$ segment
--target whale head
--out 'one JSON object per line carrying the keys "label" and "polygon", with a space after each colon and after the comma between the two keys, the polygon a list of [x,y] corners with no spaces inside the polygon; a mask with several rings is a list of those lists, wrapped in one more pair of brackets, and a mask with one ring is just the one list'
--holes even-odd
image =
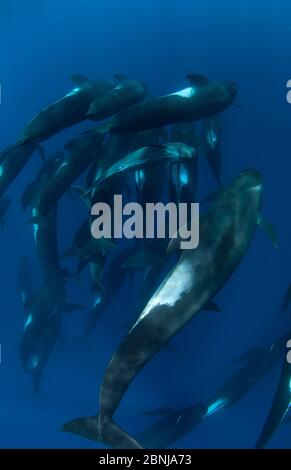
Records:
{"label": "whale head", "polygon": [[232,104],[235,100],[239,91],[238,86],[235,81],[224,81],[226,82],[221,82],[215,87],[216,91],[216,100],[219,102],[223,103],[224,105],[228,105]]}
{"label": "whale head", "polygon": [[241,172],[234,180],[231,186],[231,190],[242,195],[243,198],[250,197],[254,204],[257,210],[259,210],[261,206],[263,191],[263,179],[261,174],[257,170],[253,169],[248,169]]}

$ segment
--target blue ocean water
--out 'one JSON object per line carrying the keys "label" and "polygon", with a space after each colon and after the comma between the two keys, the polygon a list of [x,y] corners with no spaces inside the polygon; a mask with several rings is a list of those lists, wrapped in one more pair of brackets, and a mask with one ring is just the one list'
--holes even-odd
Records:
{"label": "blue ocean water", "polygon": [[[1,120],[1,149],[14,142],[29,119],[41,109],[68,92],[72,86],[70,78],[74,73],[93,78],[110,78],[117,73],[144,80],[153,96],[184,88],[188,72],[198,72],[216,80],[235,80],[239,87],[238,102],[243,109],[231,107],[223,115],[224,127],[222,173],[223,182],[229,182],[240,170],[252,167],[262,172],[264,179],[263,213],[278,232],[279,250],[275,250],[263,231],[258,230],[245,258],[231,279],[216,298],[222,313],[201,313],[172,340],[175,352],[163,350],[143,369],[128,390],[118,411],[118,422],[133,435],[151,422],[141,412],[164,406],[179,408],[205,400],[235,371],[229,363],[252,346],[269,344],[281,331],[290,327],[290,318],[277,315],[285,291],[290,281],[290,163],[291,107],[286,100],[286,84],[291,75],[288,59],[288,49],[291,42],[291,4],[286,0],[278,2],[214,0],[122,0],[74,0],[61,2],[54,0],[1,0],[0,5],[0,80],[2,85]],[[38,398],[30,394],[30,378],[21,369],[18,356],[19,339],[23,325],[23,315],[16,287],[16,274],[19,257],[24,253],[33,265],[37,277],[38,269],[31,228],[21,208],[20,201],[23,190],[34,177],[41,163],[35,155],[7,193],[13,202],[5,228],[1,233],[0,264],[1,293],[0,336],[2,359],[0,370],[0,448],[7,448],[80,448],[89,448],[96,445],[76,436],[60,433],[59,427],[71,418],[90,415],[97,411],[99,388],[106,366],[125,333],[123,324],[133,318],[137,287],[126,284],[100,322],[90,342],[91,350],[83,349],[75,340],[88,316],[91,298],[89,273],[85,271],[79,283],[72,283],[69,288],[71,298],[88,306],[87,310],[68,315],[63,322],[62,336],[49,361]],[[234,406],[204,421],[176,444],[181,448],[253,448],[263,425],[276,387],[280,370],[279,365]],[[60,206],[59,244],[64,249],[69,245],[85,210],[83,203],[65,196]],[[44,144],[47,154],[62,148],[66,141],[88,126],[87,122],[56,135]],[[200,163],[199,198],[203,197],[216,189],[216,183],[203,159]],[[281,426],[268,445],[273,448],[290,447],[290,424]]]}

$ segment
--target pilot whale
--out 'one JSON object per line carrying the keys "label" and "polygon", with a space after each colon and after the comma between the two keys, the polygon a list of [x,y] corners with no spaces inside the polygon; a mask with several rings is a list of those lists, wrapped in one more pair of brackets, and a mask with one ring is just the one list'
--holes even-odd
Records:
{"label": "pilot whale", "polygon": [[[102,442],[116,448],[141,448],[140,444],[123,430],[113,421],[113,417],[127,389],[138,373],[168,341],[198,313],[203,310],[224,285],[239,265],[246,253],[255,233],[260,217],[263,189],[262,177],[256,170],[247,170],[238,175],[231,184],[220,192],[207,213],[200,218],[200,244],[196,250],[184,250],[179,260],[156,291],[115,353],[107,369],[101,388],[99,414],[89,417],[75,419],[64,425],[62,430],[80,435],[89,439]],[[179,249],[179,238],[171,242],[171,249]]]}
{"label": "pilot whale", "polygon": [[228,106],[232,104],[238,93],[238,88],[235,82],[230,81],[224,82],[210,82],[206,77],[196,74],[190,74],[185,77],[189,80],[190,86],[180,91],[145,101],[132,106],[118,113],[109,121],[99,127],[99,132],[104,133],[108,132],[120,134],[135,133],[157,128],[178,123],[190,122],[207,118],[217,114],[225,110]]}
{"label": "pilot whale", "polygon": [[99,96],[109,91],[115,87],[115,83],[107,80],[101,80],[91,81],[84,77],[79,75],[75,75],[71,78],[75,86],[68,94],[39,112],[24,128],[17,142],[18,145],[30,142],[41,142],[61,131],[86,119],[86,114],[92,102]]}
{"label": "pilot whale", "polygon": [[116,88],[96,98],[91,105],[87,113],[87,118],[94,120],[102,120],[112,116],[119,112],[123,109],[142,101],[145,97],[147,91],[145,85],[141,82],[129,80],[122,75],[114,75],[117,82]]}

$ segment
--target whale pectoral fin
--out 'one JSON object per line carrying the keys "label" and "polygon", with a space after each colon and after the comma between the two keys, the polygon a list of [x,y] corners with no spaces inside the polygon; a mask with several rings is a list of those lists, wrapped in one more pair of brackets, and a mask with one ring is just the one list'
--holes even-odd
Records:
{"label": "whale pectoral fin", "polygon": [[107,419],[100,422],[99,415],[75,419],[62,426],[61,431],[73,433],[93,441],[99,441],[114,448],[125,449],[140,449],[141,447],[137,442],[111,420]]}
{"label": "whale pectoral fin", "polygon": [[284,359],[282,369],[278,384],[268,415],[262,430],[255,447],[256,449],[260,449],[265,447],[281,424],[284,418],[290,407],[290,383],[291,365]]}
{"label": "whale pectoral fin", "polygon": [[16,143],[15,147],[18,146],[22,146],[28,144],[32,142],[32,139],[28,137],[24,136],[23,136],[19,138]]}
{"label": "whale pectoral fin", "polygon": [[28,224],[31,224],[38,225],[45,229],[48,229],[48,223],[45,217],[44,217],[40,215],[36,215],[27,221]]}
{"label": "whale pectoral fin", "polygon": [[90,194],[87,189],[85,189],[79,186],[72,186],[71,189],[74,192],[79,195],[81,199],[90,210],[91,210],[91,199]]}
{"label": "whale pectoral fin", "polygon": [[167,353],[172,354],[178,355],[178,352],[176,347],[174,346],[169,342],[166,345],[165,343],[164,349]]}
{"label": "whale pectoral fin", "polygon": [[207,311],[216,312],[221,312],[221,308],[216,304],[213,302],[208,302],[205,306],[203,310]]}
{"label": "whale pectoral fin", "polygon": [[274,247],[277,248],[279,247],[276,232],[274,226],[269,222],[265,220],[262,216],[259,216],[258,221],[258,225],[263,229],[270,239]]}
{"label": "whale pectoral fin", "polygon": [[88,82],[88,79],[85,77],[81,75],[73,75],[71,78],[73,83],[78,86],[81,86]]}
{"label": "whale pectoral fin", "polygon": [[194,86],[199,87],[207,85],[209,82],[208,78],[200,74],[191,73],[187,75],[186,74],[186,79]]}

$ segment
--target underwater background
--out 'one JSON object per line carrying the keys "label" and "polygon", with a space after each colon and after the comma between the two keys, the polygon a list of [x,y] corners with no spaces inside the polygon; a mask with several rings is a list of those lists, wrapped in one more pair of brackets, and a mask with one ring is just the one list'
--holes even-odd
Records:
{"label": "underwater background", "polygon": [[[147,83],[150,95],[157,96],[185,87],[185,75],[191,72],[201,73],[214,80],[235,80],[240,88],[237,102],[243,109],[231,107],[223,114],[222,182],[227,183],[244,168],[257,168],[264,176],[263,214],[274,226],[278,235],[279,249],[275,249],[262,231],[258,230],[244,260],[214,301],[221,307],[221,313],[203,312],[171,340],[172,350],[161,350],[140,373],[129,388],[118,411],[118,422],[133,436],[154,419],[141,413],[161,407],[183,408],[193,403],[206,401],[236,370],[230,363],[250,348],[271,343],[281,332],[291,328],[291,317],[278,315],[283,296],[290,281],[290,233],[291,107],[286,100],[286,84],[291,75],[288,53],[291,42],[291,6],[288,0],[273,2],[258,0],[142,0],[138,2],[131,0],[0,0],[0,81],[2,85],[2,101],[0,107],[1,149],[14,142],[27,121],[41,109],[65,94],[73,87],[70,78],[75,73],[92,79],[109,78],[119,72]],[[99,323],[90,340],[90,349],[83,348],[74,338],[80,333],[87,318],[92,297],[90,290],[90,273],[85,269],[80,281],[67,284],[70,298],[86,306],[87,310],[71,313],[64,318],[61,337],[48,363],[38,398],[30,393],[31,381],[21,368],[18,356],[18,346],[24,320],[16,284],[18,260],[24,253],[32,264],[36,279],[39,271],[31,229],[27,222],[29,215],[22,212],[20,201],[23,190],[34,177],[41,164],[36,154],[7,192],[13,203],[1,234],[0,261],[0,340],[2,353],[0,371],[0,448],[89,448],[103,446],[59,431],[60,425],[74,417],[94,414],[98,407],[99,386],[109,361],[125,333],[124,325],[134,318],[139,276],[131,284],[127,282]],[[233,406],[206,419],[174,445],[180,448],[253,448],[262,428],[274,394],[280,371],[280,364]],[[60,219],[58,236],[61,252],[69,246],[86,210],[83,203],[66,195],[59,206]],[[66,141],[93,124],[87,121],[55,136],[44,144],[47,155],[63,147]],[[198,201],[218,188],[205,161],[200,158]],[[267,446],[273,448],[290,447],[290,423],[281,426]]]}

